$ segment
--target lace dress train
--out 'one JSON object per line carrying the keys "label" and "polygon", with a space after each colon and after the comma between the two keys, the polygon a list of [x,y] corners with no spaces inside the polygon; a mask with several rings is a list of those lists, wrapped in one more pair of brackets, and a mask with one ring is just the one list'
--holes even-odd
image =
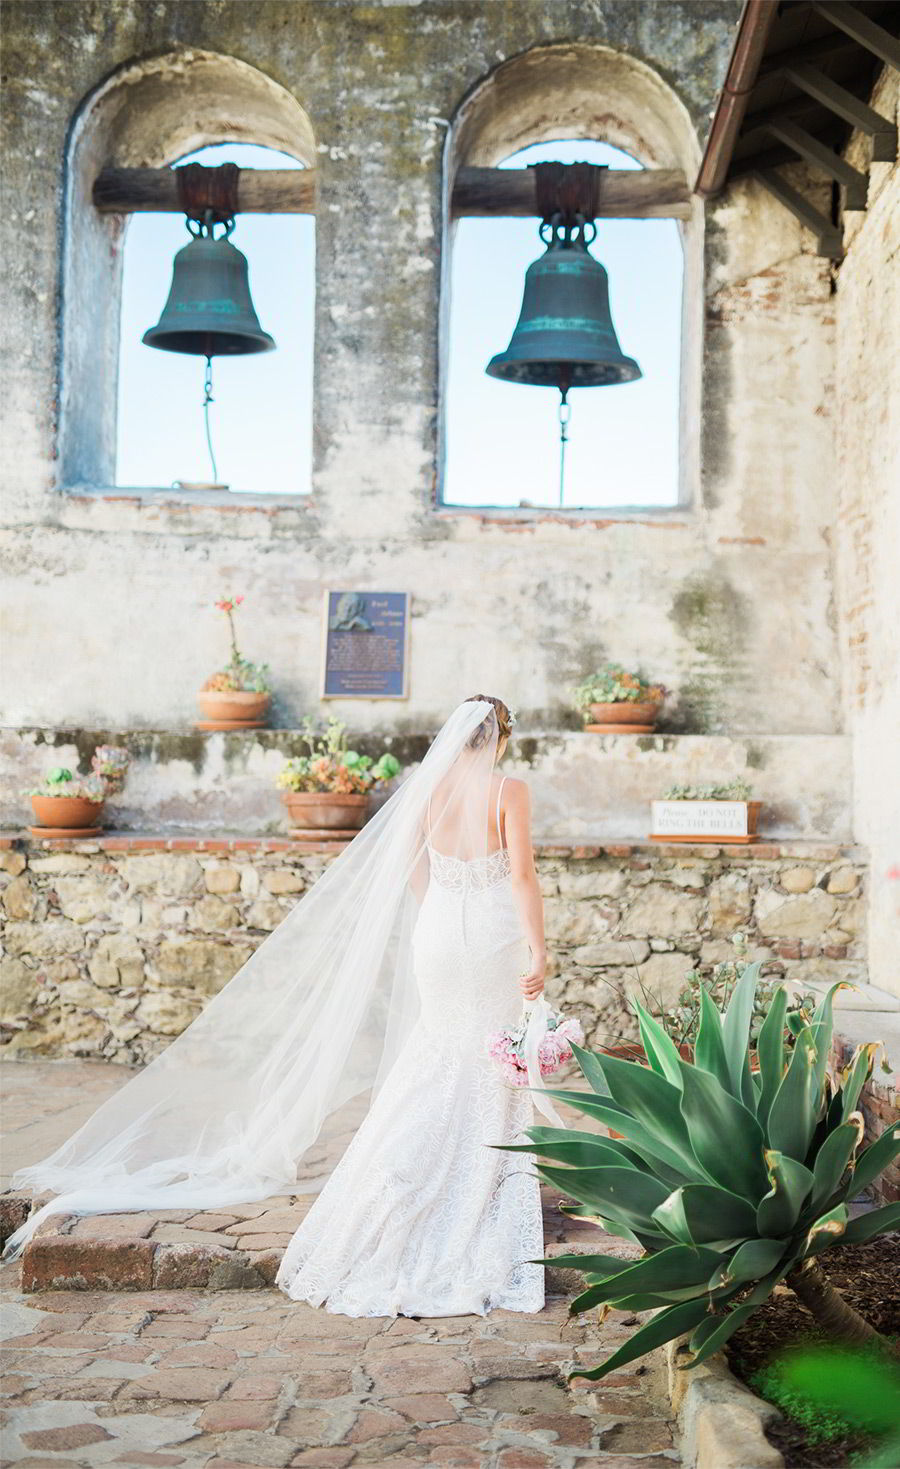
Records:
{"label": "lace dress train", "polygon": [[544,1303],[543,1268],[531,1263],[544,1253],[539,1187],[530,1155],[497,1152],[496,1145],[523,1141],[533,1113],[529,1092],[508,1086],[486,1053],[488,1035],[520,1018],[522,1001],[518,981],[529,960],[513,898],[508,855],[505,849],[469,862],[429,849],[431,876],[416,926],[413,944],[421,1016],[355,1137],[286,1250],[275,1282],[291,1297],[350,1316],[434,1316],[484,1314],[495,1307],[535,1313]]}

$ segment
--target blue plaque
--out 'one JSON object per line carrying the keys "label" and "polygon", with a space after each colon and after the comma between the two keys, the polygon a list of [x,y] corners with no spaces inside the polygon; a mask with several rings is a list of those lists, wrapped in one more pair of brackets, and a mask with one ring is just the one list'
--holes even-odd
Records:
{"label": "blue plaque", "polygon": [[407,681],[409,617],[409,594],[396,592],[361,592],[328,590],[325,597],[324,662],[322,698],[404,699],[408,696]]}

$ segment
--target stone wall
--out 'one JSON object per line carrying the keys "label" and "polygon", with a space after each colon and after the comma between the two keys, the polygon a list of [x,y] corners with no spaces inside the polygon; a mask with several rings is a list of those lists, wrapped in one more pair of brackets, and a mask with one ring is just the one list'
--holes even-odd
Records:
{"label": "stone wall", "polygon": [[[144,1061],[159,1052],[215,995],[324,869],[330,855],[281,839],[156,839],[121,836],[65,844],[6,838],[1,850],[5,934],[0,1015],[6,1054],[104,1057],[121,1062]],[[804,842],[746,848],[642,843],[588,847],[544,846],[539,855],[551,964],[548,995],[579,1015],[594,1042],[625,1033],[629,1023],[621,996],[639,983],[669,1002],[677,995],[685,971],[733,956],[732,935],[746,934],[750,955],[766,960],[771,971],[804,982],[864,978],[864,860],[859,848]]]}

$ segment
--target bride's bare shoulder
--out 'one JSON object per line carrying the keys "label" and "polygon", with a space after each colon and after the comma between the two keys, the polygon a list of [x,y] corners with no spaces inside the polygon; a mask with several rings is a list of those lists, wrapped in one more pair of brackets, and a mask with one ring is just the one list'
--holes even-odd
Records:
{"label": "bride's bare shoulder", "polygon": [[524,780],[514,777],[505,777],[503,788],[503,805],[526,803],[529,799],[529,786]]}

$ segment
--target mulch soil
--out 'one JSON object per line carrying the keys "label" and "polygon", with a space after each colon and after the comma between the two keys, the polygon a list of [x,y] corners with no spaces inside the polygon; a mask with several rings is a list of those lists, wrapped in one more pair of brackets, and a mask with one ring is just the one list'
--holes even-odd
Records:
{"label": "mulch soil", "polygon": [[[892,1234],[861,1245],[836,1246],[819,1256],[819,1264],[833,1285],[877,1330],[888,1336],[900,1336],[900,1234]],[[733,1337],[726,1350],[732,1371],[747,1384],[756,1372],[787,1348],[803,1343],[819,1345],[828,1341],[806,1309],[788,1288],[779,1287],[776,1294],[767,1301]],[[766,1431],[769,1439],[781,1452],[789,1469],[833,1469],[850,1464],[853,1455],[866,1447],[866,1440],[858,1435],[810,1444],[805,1427],[783,1416]]]}

